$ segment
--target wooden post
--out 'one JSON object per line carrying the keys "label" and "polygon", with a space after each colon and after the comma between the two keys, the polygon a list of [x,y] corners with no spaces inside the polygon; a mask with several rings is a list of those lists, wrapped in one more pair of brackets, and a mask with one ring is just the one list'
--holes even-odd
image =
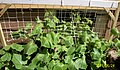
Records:
{"label": "wooden post", "polygon": [[[0,41],[2,45],[3,46],[7,46],[4,35],[1,24],[0,22]],[[7,4],[0,12],[0,17],[4,14],[7,9],[11,6],[11,4]]]}
{"label": "wooden post", "polygon": [[4,35],[2,29],[1,22],[0,25],[0,40],[3,46],[7,46]]}
{"label": "wooden post", "polygon": [[[118,19],[120,10],[120,1],[118,4],[118,7],[115,12],[115,20],[113,21],[112,28],[115,28],[117,24]],[[113,38],[113,35],[111,35],[109,40],[110,42]]]}

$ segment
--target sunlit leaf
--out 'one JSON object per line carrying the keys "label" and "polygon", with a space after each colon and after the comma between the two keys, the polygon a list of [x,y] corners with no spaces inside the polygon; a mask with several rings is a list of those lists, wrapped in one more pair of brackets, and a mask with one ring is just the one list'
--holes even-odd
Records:
{"label": "sunlit leaf", "polygon": [[20,52],[24,49],[22,45],[17,44],[13,43],[15,44],[10,45],[12,49],[16,49],[15,50]]}
{"label": "sunlit leaf", "polygon": [[11,54],[10,53],[6,53],[1,57],[1,61],[10,61],[11,59]]}
{"label": "sunlit leaf", "polygon": [[12,61],[15,66],[16,69],[21,69],[22,67],[22,65],[27,64],[27,61],[22,61],[22,55],[18,54],[13,54]]}
{"label": "sunlit leaf", "polygon": [[76,69],[86,69],[87,68],[87,64],[85,59],[85,55],[83,55],[83,57],[78,59],[75,61],[75,65]]}
{"label": "sunlit leaf", "polygon": [[24,53],[28,54],[29,55],[30,55],[37,51],[37,47],[38,48],[36,44],[32,41],[30,42],[26,45],[24,49]]}

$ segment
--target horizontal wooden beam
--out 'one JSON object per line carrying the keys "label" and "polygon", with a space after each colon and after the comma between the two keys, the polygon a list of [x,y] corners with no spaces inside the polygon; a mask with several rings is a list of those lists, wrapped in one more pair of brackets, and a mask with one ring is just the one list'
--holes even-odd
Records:
{"label": "horizontal wooden beam", "polygon": [[[13,9],[14,8],[40,8],[53,9],[84,9],[97,10],[104,10],[104,8],[100,7],[92,7],[78,6],[68,6],[54,5],[50,5],[36,4],[12,4],[9,8]],[[0,9],[4,8],[5,6],[6,5],[2,4],[0,5]],[[111,10],[116,10],[116,8],[108,8]]]}

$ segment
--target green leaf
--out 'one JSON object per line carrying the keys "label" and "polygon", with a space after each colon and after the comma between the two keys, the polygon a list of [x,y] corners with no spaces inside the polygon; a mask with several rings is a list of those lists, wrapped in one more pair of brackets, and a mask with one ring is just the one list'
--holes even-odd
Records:
{"label": "green leaf", "polygon": [[4,53],[6,52],[2,49],[0,49],[0,55],[6,54]]}
{"label": "green leaf", "polygon": [[75,47],[69,47],[67,53],[69,55],[70,55],[75,51]]}
{"label": "green leaf", "polygon": [[45,19],[47,26],[52,27],[50,28],[55,28],[56,24],[55,23],[52,19],[48,18],[45,18]]}
{"label": "green leaf", "polygon": [[72,60],[72,57],[74,56],[70,55],[69,56],[65,56],[65,60],[64,58],[65,63],[66,63],[70,64]]}
{"label": "green leaf", "polygon": [[73,37],[72,36],[68,36],[64,38],[64,42],[66,46],[72,46],[74,44],[73,39]]}
{"label": "green leaf", "polygon": [[11,54],[10,53],[6,53],[1,57],[1,61],[10,61],[11,59]]}
{"label": "green leaf", "polygon": [[35,69],[40,70],[48,70],[46,66],[42,67],[38,67]]}
{"label": "green leaf", "polygon": [[117,28],[113,28],[112,27],[111,32],[114,36],[118,36],[119,34],[119,32]]}
{"label": "green leaf", "polygon": [[31,29],[32,25],[32,23],[27,23],[25,29],[27,31]]}
{"label": "green leaf", "polygon": [[87,32],[88,31],[86,31],[82,33],[82,40],[83,42],[87,42],[89,38],[89,36]]}
{"label": "green leaf", "polygon": [[15,66],[16,69],[21,69],[22,67],[22,65],[27,64],[27,61],[22,61],[22,55],[18,54],[13,54],[13,56],[12,61]]}
{"label": "green leaf", "polygon": [[50,27],[51,27],[55,28],[56,25],[55,24],[53,21],[50,21],[46,24]]}
{"label": "green leaf", "polygon": [[31,42],[30,42],[26,45],[24,49],[24,53],[28,54],[29,55],[30,55],[36,52],[38,47],[37,46],[32,40]]}
{"label": "green leaf", "polygon": [[45,37],[42,37],[41,41],[41,45],[44,47],[49,48],[51,47],[49,40]]}
{"label": "green leaf", "polygon": [[78,68],[82,69],[86,69],[87,68],[87,64],[85,59],[85,55],[83,55],[82,58],[80,58],[75,61],[75,65],[76,69],[80,69]]}
{"label": "green leaf", "polygon": [[32,35],[37,35],[43,32],[42,31],[43,24],[36,24],[36,25],[33,30],[31,34]]}
{"label": "green leaf", "polygon": [[38,53],[33,59],[31,64],[29,65],[36,65],[39,61],[43,61],[44,54],[40,54]]}
{"label": "green leaf", "polygon": [[35,69],[29,66],[22,66],[22,69],[20,70],[33,70]]}
{"label": "green leaf", "polygon": [[7,51],[9,50],[11,46],[9,45],[2,48]]}
{"label": "green leaf", "polygon": [[60,22],[58,18],[55,16],[53,16],[53,19],[55,23],[59,23]]}
{"label": "green leaf", "polygon": [[55,66],[55,61],[53,60],[49,63],[48,68],[48,69],[53,70],[54,64]]}
{"label": "green leaf", "polygon": [[2,62],[0,62],[0,70],[1,70],[2,67],[4,67],[4,63]]}
{"label": "green leaf", "polygon": [[78,53],[85,54],[86,49],[86,45],[79,45],[76,50]]}
{"label": "green leaf", "polygon": [[37,23],[41,23],[42,22],[37,15],[36,21]]}
{"label": "green leaf", "polygon": [[51,56],[50,58],[49,54],[44,54],[43,60],[45,63],[49,63],[51,60]]}
{"label": "green leaf", "polygon": [[49,33],[51,34],[51,38],[52,38],[54,44],[57,44],[59,41],[59,34],[57,32],[56,34],[53,32]]}
{"label": "green leaf", "polygon": [[91,56],[93,60],[98,60],[100,57],[101,59],[101,55],[99,51],[97,50],[99,49],[93,48],[93,52],[91,52]]}
{"label": "green leaf", "polygon": [[22,45],[17,44],[13,43],[15,44],[10,45],[12,49],[16,49],[14,50],[21,52],[24,48],[23,49]]}
{"label": "green leaf", "polygon": [[59,58],[59,55],[56,53],[55,52],[52,58],[55,59]]}
{"label": "green leaf", "polygon": [[31,60],[33,61],[29,64],[29,68],[30,67],[34,69],[36,68],[39,61],[44,61],[44,56],[46,55],[42,54],[39,54],[39,53]]}
{"label": "green leaf", "polygon": [[68,69],[71,70],[76,70],[75,66],[75,62],[71,61],[68,65]]}
{"label": "green leaf", "polygon": [[61,67],[57,65],[55,65],[53,69],[54,70],[59,70],[57,69],[62,70],[62,67]]}
{"label": "green leaf", "polygon": [[117,41],[117,43],[115,43],[115,46],[119,48],[120,48],[120,41]]}
{"label": "green leaf", "polygon": [[94,66],[95,64],[97,68],[98,68],[102,66],[101,62],[101,58],[98,58],[98,60],[93,62],[94,64]]}

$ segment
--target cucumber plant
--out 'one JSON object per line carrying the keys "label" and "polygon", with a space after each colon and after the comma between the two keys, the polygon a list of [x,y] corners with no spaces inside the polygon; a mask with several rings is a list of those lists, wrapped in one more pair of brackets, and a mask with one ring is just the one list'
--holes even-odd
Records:
{"label": "cucumber plant", "polygon": [[31,29],[31,25],[29,24],[26,25],[25,31],[21,30],[20,30],[15,33],[13,33],[14,38],[23,37],[30,39],[30,40],[31,41],[26,44],[17,44],[15,43],[2,48],[1,50],[0,48],[0,69],[13,70],[59,70],[80,70],[80,69],[84,70],[88,69],[89,70],[95,70],[107,65],[106,60],[107,49],[114,45],[118,47],[119,49],[120,41],[118,38],[115,42],[107,42],[106,40],[98,38],[98,34],[92,31],[89,25],[93,24],[92,23],[92,21],[87,18],[81,18],[78,13],[73,13],[73,16],[71,21],[70,22],[62,21],[60,23],[60,20],[50,12],[46,12],[44,21],[43,21],[38,18],[36,18],[36,24],[32,32],[30,33],[26,33]]}

